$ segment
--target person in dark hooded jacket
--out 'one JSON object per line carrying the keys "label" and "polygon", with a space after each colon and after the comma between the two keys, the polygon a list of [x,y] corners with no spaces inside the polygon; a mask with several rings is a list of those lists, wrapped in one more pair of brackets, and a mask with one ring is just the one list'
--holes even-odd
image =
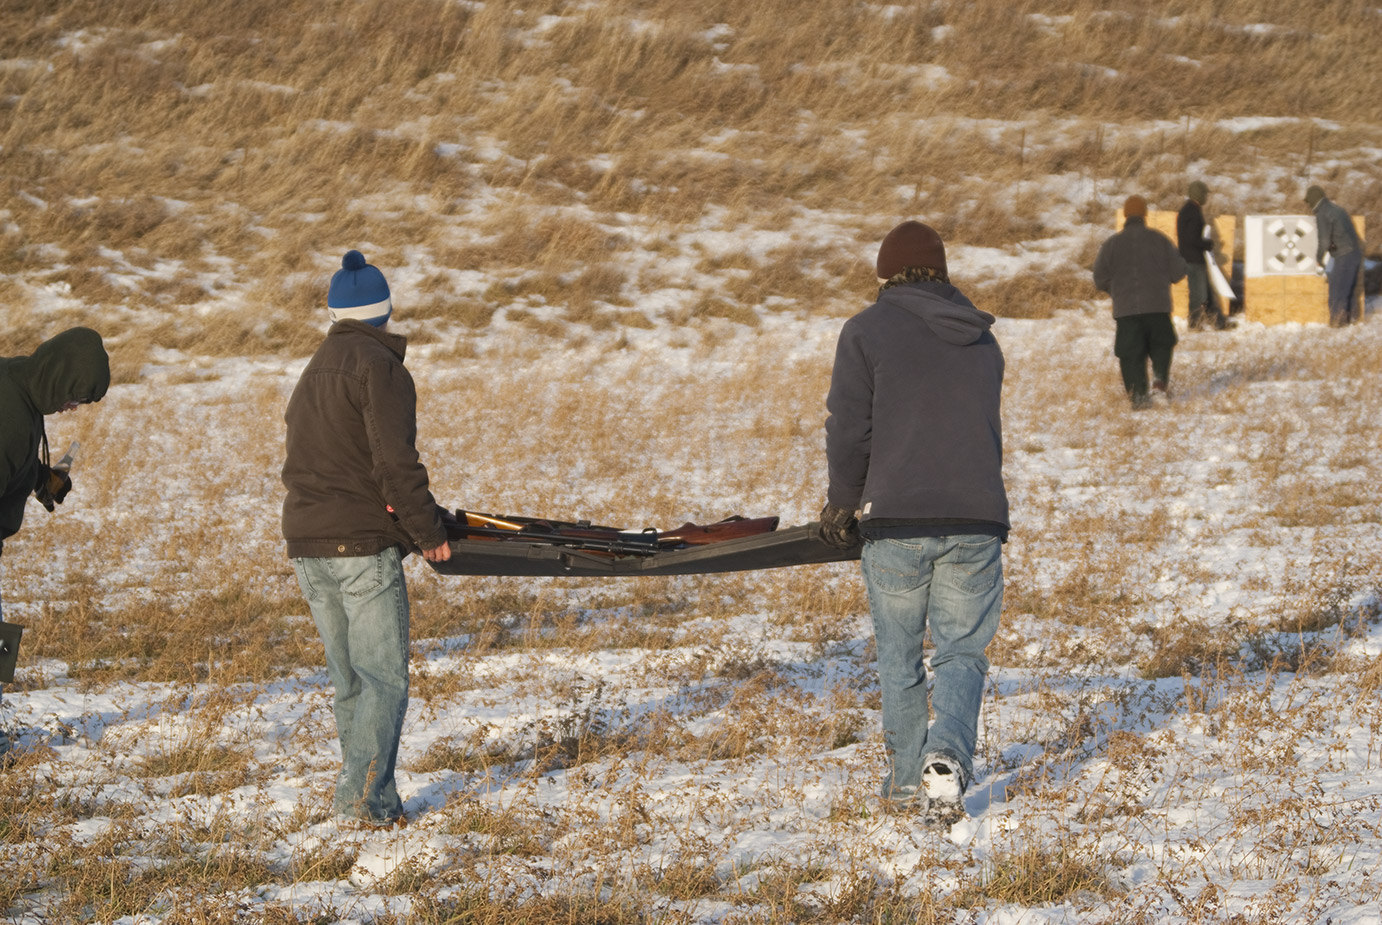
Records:
{"label": "person in dark hooded jacket", "polygon": [[1214,244],[1212,238],[1206,231],[1208,227],[1203,211],[1209,195],[1208,187],[1203,181],[1197,180],[1189,183],[1187,198],[1177,215],[1177,249],[1187,266],[1188,310],[1188,326],[1192,331],[1225,329],[1227,323],[1215,300],[1215,294],[1209,282],[1209,271],[1207,261],[1213,260]]}
{"label": "person in dark hooded jacket", "polygon": [[[99,401],[106,393],[110,383],[109,359],[98,332],[78,326],[65,331],[39,345],[31,356],[0,358],[0,556],[6,539],[16,534],[22,526],[28,495],[37,493],[48,509],[63,501],[72,484],[66,473],[54,473],[49,464],[44,415],[68,411],[82,404]],[[7,735],[0,730],[0,755],[8,751],[11,744]]]}
{"label": "person in dark hooded jacket", "polygon": [[[839,336],[827,402],[826,445],[829,474],[828,500],[821,514],[821,538],[842,549],[863,540],[862,567],[875,631],[889,769],[880,792],[886,808],[919,812],[936,821],[953,821],[963,815],[962,793],[972,778],[978,716],[988,667],[985,649],[997,629],[1003,590],[1001,547],[1010,527],[1003,475],[1000,401],[1005,359],[991,329],[995,317],[978,309],[949,281],[943,242],[931,227],[911,220],[890,231],[880,246],[876,272],[884,282],[875,303],[846,322]],[[935,683],[928,704],[923,644],[928,628],[935,647],[930,664]]]}

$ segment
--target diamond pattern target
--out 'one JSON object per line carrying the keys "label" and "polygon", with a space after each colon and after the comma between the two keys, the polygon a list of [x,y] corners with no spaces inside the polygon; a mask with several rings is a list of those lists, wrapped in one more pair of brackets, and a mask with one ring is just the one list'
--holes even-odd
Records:
{"label": "diamond pattern target", "polygon": [[1245,221],[1245,277],[1314,275],[1318,267],[1315,260],[1316,240],[1316,224],[1313,216],[1289,215],[1271,216],[1246,216]]}

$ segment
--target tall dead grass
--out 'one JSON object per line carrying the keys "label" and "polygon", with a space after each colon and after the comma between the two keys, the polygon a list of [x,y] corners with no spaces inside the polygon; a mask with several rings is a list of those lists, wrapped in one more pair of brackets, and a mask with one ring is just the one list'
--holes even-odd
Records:
{"label": "tall dead grass", "polygon": [[[577,871],[622,864],[652,838],[689,824],[640,789],[670,767],[693,777],[777,769],[765,805],[791,808],[807,798],[789,769],[856,768],[835,795],[822,843],[852,844],[881,823],[869,814],[879,704],[864,599],[855,573],[844,567],[606,584],[443,579],[411,562],[414,705],[430,739],[401,759],[418,787],[453,786],[458,796],[426,817],[458,855],[451,868],[401,867],[374,885],[382,895],[408,896],[416,915],[562,922],[560,915],[658,917],[725,902],[741,921],[946,920],[995,903],[1116,909],[1149,901],[1148,888],[1121,878],[1152,808],[1136,782],[1174,748],[1173,721],[1200,725],[1225,748],[1224,767],[1237,776],[1289,773],[1298,760],[1279,734],[1319,735],[1321,717],[1341,716],[1328,691],[1376,687],[1377,667],[1353,647],[1375,624],[1376,551],[1350,545],[1350,532],[1379,518],[1373,479],[1350,481],[1354,494],[1299,488],[1321,462],[1308,450],[1327,409],[1348,468],[1368,472],[1375,399],[1330,385],[1372,375],[1368,344],[1326,339],[1335,331],[1187,338],[1176,362],[1182,397],[1166,416],[1128,417],[1112,366],[1082,369],[1040,343],[1046,327],[1033,325],[1010,351],[1007,413],[1010,486],[1021,523],[1005,553],[1008,583],[1002,632],[989,653],[999,671],[1033,680],[992,692],[980,762],[993,774],[1011,773],[1006,811],[1030,822],[1059,816],[1069,835],[1013,839],[982,862],[931,857],[927,871],[964,873],[924,896],[906,892],[868,858],[844,874],[806,858],[769,858],[731,872],[720,846],[658,864],[589,892]],[[5,550],[6,616],[26,622],[25,659],[11,696],[69,689],[100,698],[135,684],[164,691],[166,724],[137,715],[107,718],[100,759],[78,783],[55,775],[45,751],[92,734],[47,720],[3,788],[22,810],[0,825],[8,909],[36,910],[113,919],[153,907],[193,917],[213,896],[351,876],[359,845],[299,846],[287,860],[264,846],[319,824],[334,768],[324,696],[273,746],[255,732],[263,698],[283,687],[320,688],[320,649],[276,535],[281,411],[293,378],[285,365],[266,361],[230,396],[212,363],[51,421],[53,441],[82,440],[76,492],[53,518],[39,511]],[[820,422],[831,350],[826,338],[812,356],[767,350],[752,375],[712,346],[686,345],[687,364],[589,350],[546,367],[535,344],[455,361],[445,344],[426,347],[412,362],[421,392],[421,446],[442,503],[639,526],[744,513],[808,520],[821,500]],[[291,774],[307,779],[297,816],[265,820],[269,833],[186,826],[166,836],[139,823],[141,799],[236,806]],[[1292,857],[1272,841],[1284,832],[1311,836],[1306,808],[1244,796],[1223,839],[1260,847],[1243,875],[1287,870]],[[1217,535],[1174,511],[1175,498],[1242,483],[1252,491]],[[1275,550],[1274,568],[1221,575],[1193,553],[1205,542]],[[544,708],[508,725],[464,718],[492,708],[496,688]],[[760,823],[731,799],[710,795],[695,809],[728,831]],[[1197,596],[1228,580],[1251,599],[1227,617],[1198,610]],[[1223,459],[1201,468],[1191,452],[1165,458],[1187,419]],[[525,900],[512,895],[533,864],[573,881]],[[602,654],[633,652],[636,679],[589,677]],[[1059,343],[1105,321],[1092,311],[1048,323]],[[535,796],[557,779],[580,794],[558,809]],[[1161,876],[1184,894],[1200,875],[1167,862]],[[1347,718],[1368,736],[1378,721],[1364,697]],[[1129,780],[1082,790],[1106,761]],[[112,819],[102,839],[68,837],[97,817]],[[1308,861],[1315,873],[1331,871],[1332,836]],[[1164,497],[1154,503],[1109,487],[1135,484]],[[1296,553],[1272,532],[1311,537]],[[505,788],[504,802],[475,795],[480,786]],[[616,808],[596,813],[584,803],[609,797]]]}
{"label": "tall dead grass", "polygon": [[[946,3],[914,7],[717,3],[459,4],[428,0],[309,3],[12,3],[0,13],[11,63],[0,71],[0,172],[8,191],[0,268],[19,303],[62,286],[88,321],[115,304],[174,321],[196,353],[306,352],[303,340],[259,328],[299,326],[340,251],[368,243],[385,266],[402,255],[427,267],[481,271],[510,286],[459,312],[462,323],[484,327],[496,308],[525,296],[564,306],[575,323],[618,328],[640,290],[623,266],[642,260],[643,236],[619,233],[620,226],[685,229],[724,209],[730,228],[810,227],[802,209],[823,211],[871,245],[896,218],[922,215],[956,243],[1001,248],[1050,238],[1045,215],[1084,207],[1041,179],[1054,174],[1088,180],[1093,222],[1106,221],[1099,186],[1128,184],[1174,202],[1188,172],[1249,177],[1285,163],[1303,178],[1326,161],[1349,163],[1342,199],[1366,208],[1381,188],[1372,161],[1349,153],[1376,142],[1377,82],[1366,53],[1376,14],[1365,2],[1335,3],[1315,17],[1245,1],[1146,8],[1100,2]],[[834,245],[818,271],[770,258],[724,297],[742,316],[778,296],[810,311],[836,298],[859,298],[859,256]],[[1040,314],[1082,295],[1068,262],[1002,285],[1019,287],[996,302]],[[225,326],[189,324],[191,307],[230,300],[238,305]],[[1285,120],[1239,136],[1211,126],[1220,118],[1267,116]],[[1228,207],[1277,205],[1266,184],[1249,185]],[[442,283],[432,304],[475,299]]]}
{"label": "tall dead grass", "polygon": [[[325,698],[303,706],[272,749],[253,736],[260,696],[294,684],[317,694],[321,652],[277,535],[282,417],[295,362],[317,343],[326,280],[346,246],[359,246],[392,273],[421,394],[420,446],[443,504],[643,526],[744,514],[808,521],[822,502],[821,423],[831,344],[775,327],[776,312],[832,312],[872,294],[872,248],[898,217],[928,217],[956,244],[1014,253],[1055,236],[1054,211],[1103,228],[1117,183],[1177,198],[1188,170],[1252,177],[1253,189],[1224,194],[1241,207],[1275,204],[1327,160],[1360,203],[1377,203],[1375,83],[1367,51],[1377,16],[1363,3],[1276,9],[1248,0],[1127,8],[1087,0],[882,7],[756,3],[455,4],[436,1],[11,4],[0,10],[10,61],[0,69],[0,296],[7,309],[0,354],[26,353],[60,327],[92,322],[106,332],[121,385],[101,404],[49,422],[54,444],[82,440],[74,493],[54,517],[37,510],[4,555],[6,617],[26,623],[24,662],[8,694],[158,690],[190,725],[158,729],[145,716],[104,716],[77,730],[45,716],[0,782],[0,911],[104,921],[162,911],[169,920],[230,921],[236,896],[356,876],[361,844],[316,840],[334,770]],[[1078,790],[1104,759],[1133,779],[1175,746],[1170,717],[1224,739],[1233,782],[1297,767],[1280,735],[1317,733],[1321,716],[1343,716],[1376,743],[1378,666],[1353,645],[1376,622],[1376,551],[1349,544],[1379,513],[1374,392],[1329,386],[1376,378],[1368,344],[1315,337],[1184,341],[1177,355],[1174,414],[1128,418],[1112,361],[1082,365],[1069,340],[1104,335],[1102,314],[1077,312],[1009,366],[1005,403],[1011,488],[1022,521],[1006,551],[1009,591],[993,663],[1030,682],[997,691],[980,761],[1013,777],[1010,812],[1061,817],[1070,837],[1017,839],[983,862],[910,843],[929,888],[909,894],[868,844],[890,824],[866,810],[881,752],[866,605],[854,571],[844,567],[607,585],[442,579],[411,561],[414,704],[436,737],[403,760],[420,787],[456,788],[430,824],[455,854],[437,868],[401,867],[374,885],[424,922],[690,921],[705,904],[734,922],[946,921],[995,904],[1151,904],[1158,888],[1117,878],[1157,810],[1132,783]],[[1233,871],[1291,883],[1339,870],[1320,847],[1297,866],[1285,842],[1327,839],[1302,803],[1243,798],[1229,821]],[[1002,279],[953,270],[981,307],[1014,317],[1043,317],[1088,300],[1092,234],[1033,271]],[[741,833],[800,806],[823,785],[836,792],[814,838],[847,854],[742,861],[703,832]],[[669,768],[684,776],[764,775],[759,806],[714,791],[649,800],[646,781]],[[1222,909],[1194,861],[1161,863],[1157,874],[1190,917]],[[253,805],[287,777],[302,804],[289,818],[203,815],[198,807]],[[600,683],[546,665],[636,651],[632,676]],[[493,709],[494,688],[547,710],[503,729],[453,716]],[[45,750],[84,740],[98,722],[120,727],[73,778]],[[1363,697],[1280,708],[1262,688],[1336,684]],[[1242,490],[1226,523],[1201,521],[1180,499]],[[1061,684],[1089,674],[1119,676],[1137,692],[1103,700]],[[1196,552],[1211,546],[1266,559],[1219,574]],[[159,832],[140,821],[150,799],[194,808]],[[1247,601],[1213,620],[1197,608],[1224,581]],[[623,348],[643,331],[674,326],[664,357]],[[254,369],[231,394],[218,380],[233,353]],[[1268,386],[1286,379],[1308,397],[1283,410]],[[249,914],[286,923],[305,911],[266,902]],[[1282,118],[1236,134],[1215,120],[1265,115]],[[558,777],[576,794],[566,807],[540,799]],[[1311,440],[1328,422],[1335,458],[1316,459]],[[470,335],[512,324],[523,332],[480,345]],[[1214,463],[1184,448],[1189,417]],[[795,236],[748,248],[745,238],[786,229]],[[685,296],[657,310],[645,298],[668,290]],[[1359,476],[1323,483],[1319,465]]]}

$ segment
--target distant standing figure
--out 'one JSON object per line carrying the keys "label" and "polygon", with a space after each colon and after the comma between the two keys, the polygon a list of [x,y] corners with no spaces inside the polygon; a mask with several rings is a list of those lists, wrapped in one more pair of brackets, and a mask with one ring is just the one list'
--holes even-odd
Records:
{"label": "distant standing figure", "polygon": [[[1361,320],[1356,295],[1362,252],[1360,237],[1348,212],[1328,199],[1320,186],[1313,185],[1305,192],[1305,201],[1315,214],[1317,233],[1317,263],[1326,269],[1328,284],[1328,303],[1331,326],[1341,327]],[[1326,268],[1326,255],[1332,256],[1332,263]]]}
{"label": "distant standing figure", "polygon": [[407,340],[386,330],[393,306],[384,275],[352,249],[331,281],[327,304],[332,326],[303,372],[288,403],[282,527],[296,575],[323,642],[328,670],[335,690],[334,711],[343,759],[332,806],[336,815],[374,826],[406,824],[395,781],[395,764],[408,697],[409,609],[402,559],[407,550],[419,550],[430,562],[450,559],[447,536],[429,488],[429,477],[416,452],[416,392],[412,377],[403,365]]}
{"label": "distant standing figure", "polygon": [[[108,356],[99,333],[89,328],[75,326],[40,344],[30,356],[0,358],[0,555],[6,539],[16,534],[22,526],[28,496],[33,493],[49,512],[62,503],[73,485],[68,472],[51,467],[44,419],[45,415],[70,411],[83,404],[101,401],[109,389],[111,375]],[[7,733],[0,729],[0,757],[11,751],[11,742]],[[10,674],[17,651],[5,652],[6,674]]]}
{"label": "distant standing figure", "polygon": [[1177,214],[1177,248],[1187,265],[1188,301],[1188,321],[1190,330],[1221,329],[1225,326],[1225,320],[1215,300],[1214,293],[1209,284],[1207,261],[1213,259],[1214,242],[1205,233],[1207,227],[1202,208],[1207,202],[1209,191],[1205,182],[1195,180],[1188,185],[1188,198]]}
{"label": "distant standing figure", "polygon": [[[978,720],[989,663],[984,651],[998,628],[1003,592],[1001,547],[1010,527],[1003,475],[1000,402],[1005,359],[991,329],[995,317],[978,309],[949,281],[943,241],[930,226],[910,220],[885,236],[877,257],[877,275],[884,281],[875,303],[846,322],[839,336],[827,401],[826,446],[829,473],[828,500],[821,514],[821,536],[828,544],[846,549],[863,539],[862,568],[875,633],[889,769],[880,789],[884,806],[892,810],[923,813],[931,822],[951,823],[963,815],[962,794],[972,779]],[[928,702],[924,641],[928,631],[935,647],[930,662],[933,686]]]}
{"label": "distant standing figure", "polygon": [[1150,359],[1153,375],[1152,392],[1162,399],[1168,395],[1171,362],[1177,338],[1171,317],[1170,285],[1187,277],[1187,263],[1168,237],[1146,226],[1147,203],[1141,196],[1133,195],[1124,204],[1125,227],[1102,243],[1093,266],[1093,282],[1097,290],[1110,294],[1116,329],[1114,351],[1119,360],[1123,383],[1135,409],[1145,407],[1149,401],[1147,364]]}

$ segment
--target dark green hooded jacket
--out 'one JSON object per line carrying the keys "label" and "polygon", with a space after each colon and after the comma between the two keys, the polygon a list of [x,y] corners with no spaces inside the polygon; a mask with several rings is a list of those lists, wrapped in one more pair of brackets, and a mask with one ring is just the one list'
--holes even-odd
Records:
{"label": "dark green hooded jacket", "polygon": [[65,331],[42,343],[29,357],[0,358],[0,529],[0,550],[4,539],[16,533],[22,524],[27,497],[35,487],[39,463],[39,449],[44,433],[44,416],[59,411],[70,401],[97,402],[106,394],[110,383],[109,359],[98,332],[82,326]]}

